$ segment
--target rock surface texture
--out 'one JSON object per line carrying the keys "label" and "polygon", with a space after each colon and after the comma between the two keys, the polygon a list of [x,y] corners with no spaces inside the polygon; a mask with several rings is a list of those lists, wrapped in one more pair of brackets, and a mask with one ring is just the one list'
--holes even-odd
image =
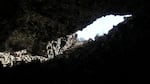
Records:
{"label": "rock surface texture", "polygon": [[[87,83],[112,84],[110,83],[126,84],[131,83],[129,80],[140,81],[141,75],[139,68],[144,65],[147,64],[145,60],[147,58],[144,56],[149,56],[148,49],[150,35],[149,30],[150,23],[149,8],[149,2],[142,0],[0,0],[0,30],[0,59],[3,64],[13,65],[17,61],[6,61],[6,59],[17,59],[16,54],[13,54],[18,52],[25,51],[24,56],[27,51],[30,55],[37,56],[43,58],[52,58],[57,55],[54,59],[41,63],[39,61],[35,61],[25,64],[22,61],[19,65],[12,67],[5,67],[1,66],[0,71],[0,82],[8,82],[23,81],[28,83],[28,81],[41,81],[42,83],[47,82],[53,84],[70,84]],[[108,15],[109,14],[119,15],[128,14],[132,14],[132,18],[127,18],[125,22],[121,23],[110,30],[108,34],[100,37],[93,41],[86,42],[84,45],[79,43],[80,46],[72,48],[75,40],[69,40],[69,43],[62,41],[68,39],[67,35],[70,35],[79,30],[92,23],[93,21],[102,16]],[[5,58],[6,54],[8,58]],[[142,69],[146,69],[143,66]]]}
{"label": "rock surface texture", "polygon": [[54,58],[55,57],[64,53],[64,52],[72,49],[82,45],[84,43],[77,41],[77,35],[75,34],[71,34],[73,35],[68,35],[65,37],[58,38],[56,41],[48,41],[47,45],[45,47],[46,51],[45,55],[41,56],[37,55],[33,56],[31,53],[27,52],[27,49],[22,50],[14,52],[0,52],[0,61],[4,68],[5,67],[12,67],[20,63],[29,63],[34,61],[38,61],[42,63]]}

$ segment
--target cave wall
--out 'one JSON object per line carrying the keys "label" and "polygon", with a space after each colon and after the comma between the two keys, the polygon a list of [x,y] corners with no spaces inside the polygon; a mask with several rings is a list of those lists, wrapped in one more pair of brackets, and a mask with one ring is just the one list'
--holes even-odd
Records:
{"label": "cave wall", "polygon": [[[138,0],[134,1],[135,0],[130,0],[130,3],[127,2],[129,1],[119,0],[112,1],[110,0],[64,0],[13,0],[7,0],[3,1],[3,0],[0,2],[1,4],[0,11],[2,12],[0,16],[1,20],[1,26],[0,26],[2,30],[0,33],[1,34],[0,41],[1,45],[2,44],[0,48],[1,51],[14,51],[23,49],[27,49],[30,52],[34,54],[39,54],[34,51],[35,49],[39,52],[44,53],[46,52],[41,52],[44,46],[46,45],[47,41],[56,39],[59,37],[63,36],[68,35],[77,31],[78,30],[83,28],[89,24],[90,24],[99,17],[109,14],[132,14],[136,13],[136,10],[143,10],[143,5],[142,1]],[[37,45],[40,44],[41,46]]]}
{"label": "cave wall", "polygon": [[[149,29],[149,14],[147,13],[148,9],[148,2],[141,0],[81,0],[83,1],[77,0],[5,0],[0,1],[0,11],[2,12],[0,16],[0,29],[1,27],[0,35],[1,51],[8,50],[13,50],[31,47],[31,48],[27,49],[32,52],[32,48],[38,47],[38,45],[33,46],[35,42],[39,42],[35,44],[37,44],[44,43],[48,40],[52,40],[64,35],[70,34],[80,29],[93,22],[97,18],[109,14],[132,14],[133,17],[125,22],[120,24],[112,29],[109,34],[98,38],[95,42],[92,42],[80,48],[76,49],[69,53],[63,54],[64,58],[58,59],[56,58],[43,64],[37,62],[25,65],[21,65],[16,67],[10,68],[0,68],[0,72],[1,76],[0,79],[1,81],[10,80],[25,80],[40,81],[47,80],[52,83],[63,83],[67,84],[78,83],[96,83],[96,82],[104,84],[110,82],[125,84],[127,84],[131,78],[132,73],[136,77],[134,70],[135,67],[139,65],[139,61],[142,61],[142,57],[146,55],[149,51],[145,49],[148,47]],[[26,38],[26,42],[21,38]],[[4,49],[7,47],[4,45],[8,45],[8,49]],[[65,58],[69,55],[69,58]],[[12,39],[17,37],[17,39]],[[141,57],[138,57],[139,54]]]}

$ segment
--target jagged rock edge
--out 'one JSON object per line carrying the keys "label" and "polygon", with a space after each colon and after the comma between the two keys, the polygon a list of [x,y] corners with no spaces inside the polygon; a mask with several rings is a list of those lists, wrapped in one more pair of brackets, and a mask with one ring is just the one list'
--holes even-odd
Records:
{"label": "jagged rock edge", "polygon": [[[53,58],[59,55],[64,53],[62,52],[68,51],[66,50],[71,50],[71,49],[79,46],[83,44],[83,42],[77,41],[77,37],[75,33],[71,35],[66,35],[67,38],[66,43],[63,47],[59,46],[61,45],[61,40],[65,40],[64,39],[63,37],[59,38],[55,41],[48,41],[47,46],[46,44],[46,48],[47,52],[45,57],[43,56],[37,56],[39,55],[34,56],[29,53],[28,53],[26,49],[17,51],[15,52],[12,53],[14,54],[10,54],[13,52],[0,52],[0,61],[4,68],[5,67],[12,67],[21,63],[22,62],[26,63],[30,63],[34,61],[39,61],[41,63],[45,62],[51,59],[55,59]],[[55,46],[53,45],[56,44]]]}

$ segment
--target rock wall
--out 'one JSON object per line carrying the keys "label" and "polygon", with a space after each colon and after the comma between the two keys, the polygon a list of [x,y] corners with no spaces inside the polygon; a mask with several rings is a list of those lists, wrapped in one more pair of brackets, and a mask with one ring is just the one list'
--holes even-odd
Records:
{"label": "rock wall", "polygon": [[[56,58],[42,64],[36,61],[26,65],[22,64],[22,65],[10,68],[0,68],[0,78],[1,82],[11,82],[20,80],[25,82],[32,81],[38,81],[43,83],[47,81],[54,84],[64,83],[65,84],[90,83],[99,83],[103,84],[108,83],[114,83],[123,84],[132,83],[129,81],[139,82],[141,77],[142,77],[139,68],[141,68],[141,65],[146,65],[145,56],[149,55],[148,51],[149,40],[148,42],[149,34],[149,28],[150,24],[149,19],[150,19],[148,11],[149,3],[143,0],[81,0],[20,0],[4,0],[0,2],[0,11],[4,12],[0,14],[0,27],[1,28],[0,35],[1,51],[14,51],[26,48],[29,52],[33,52],[34,55],[33,49],[40,48],[36,52],[43,50],[43,46],[45,46],[47,41],[55,40],[59,37],[71,34],[76,31],[83,28],[87,25],[93,22],[97,18],[109,14],[132,14],[133,17],[125,22],[120,24],[112,29],[107,35],[100,37],[95,41],[74,49],[65,52],[61,56],[64,58]],[[27,39],[25,42],[23,38]],[[23,46],[20,44],[24,44]],[[135,78],[136,80],[132,79]]]}
{"label": "rock wall", "polygon": [[[77,38],[77,34],[73,33],[75,34],[69,35],[64,36],[66,37],[61,37],[56,40],[48,41],[47,45],[45,46],[45,50],[47,51],[43,51],[43,54],[39,55],[34,54],[36,55],[34,55],[27,51],[27,49],[22,50],[13,52],[0,52],[0,60],[2,66],[3,64],[3,67],[13,67],[23,63],[27,64],[28,63],[32,63],[34,61],[39,61],[41,63],[48,61],[52,59],[54,59],[54,57],[58,57],[56,56],[61,55],[65,52],[69,50],[71,50],[80,46],[83,45],[83,42],[78,41]],[[61,57],[62,58],[63,56],[58,56]]]}
{"label": "rock wall", "polygon": [[[66,0],[36,0],[3,0],[0,2],[1,4],[0,11],[2,12],[0,18],[1,23],[0,26],[2,30],[0,33],[1,34],[0,41],[1,45],[2,44],[0,48],[1,51],[17,51],[22,49],[26,49],[34,54],[36,54],[37,51],[40,52],[43,50],[43,46],[45,46],[47,42],[47,41],[56,39],[63,36],[72,34],[73,33],[78,30],[83,28],[89,24],[90,24],[99,17],[109,14],[129,14],[133,13],[133,14],[137,12],[137,10],[143,10],[142,5],[143,7],[142,1],[138,0],[137,1],[131,0],[129,4],[128,1],[120,0],[110,1],[112,0],[100,0],[102,1],[96,0]],[[35,47],[40,47],[39,50],[34,51]],[[41,45],[36,45],[39,44]]]}

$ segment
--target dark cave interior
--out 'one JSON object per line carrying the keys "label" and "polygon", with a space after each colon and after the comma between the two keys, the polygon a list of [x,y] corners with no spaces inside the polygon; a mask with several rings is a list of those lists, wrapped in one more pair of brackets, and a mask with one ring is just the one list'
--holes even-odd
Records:
{"label": "dark cave interior", "polygon": [[[143,62],[148,53],[148,48],[147,50],[149,44],[148,39],[150,35],[149,30],[150,23],[149,21],[150,17],[148,12],[149,8],[148,7],[149,5],[147,1],[141,0],[0,0],[0,30],[0,51],[13,51],[22,49],[27,48],[31,53],[36,54],[44,54],[41,50],[45,44],[48,40],[52,40],[66,35],[71,34],[78,30],[80,30],[91,23],[98,18],[109,14],[120,15],[128,14],[132,14],[132,19],[128,19],[123,23],[121,23],[113,28],[108,34],[100,37],[96,39],[96,40],[71,51],[67,52],[60,56],[65,58],[55,58],[51,60],[44,63],[34,62],[27,64],[23,64],[11,68],[7,67],[6,68],[0,67],[0,81],[5,82],[9,82],[22,81],[26,82],[31,81],[48,82],[54,84],[66,84],[89,83],[93,83],[107,84],[114,83],[123,84],[127,84],[134,79],[132,78],[137,78],[135,81],[139,78],[140,73],[136,74],[136,71],[139,72],[138,69],[143,64],[140,62]],[[16,37],[17,37],[17,36],[21,37],[16,40],[11,39]],[[22,40],[22,38],[26,38],[26,41]],[[69,56],[69,58],[66,57]]]}

